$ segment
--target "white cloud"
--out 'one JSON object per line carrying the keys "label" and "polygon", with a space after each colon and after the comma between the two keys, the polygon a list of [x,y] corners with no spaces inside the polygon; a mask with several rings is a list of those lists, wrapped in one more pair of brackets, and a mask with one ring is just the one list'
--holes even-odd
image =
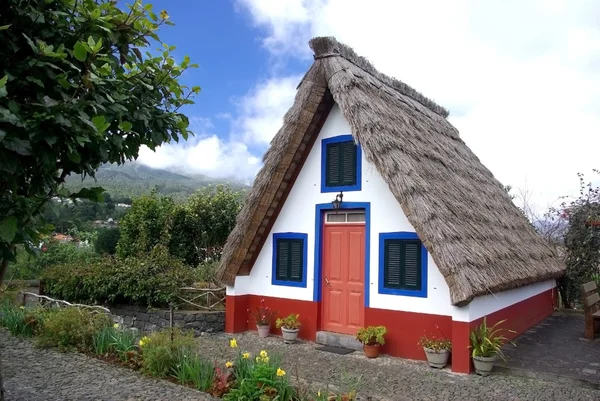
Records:
{"label": "white cloud", "polygon": [[[248,12],[256,25],[265,30],[263,45],[273,56],[283,59],[290,56],[309,59],[311,54],[306,43],[313,36],[332,35],[351,46],[383,72],[400,79],[451,110],[450,120],[460,131],[463,139],[502,182],[532,191],[534,201],[543,206],[554,201],[558,196],[575,193],[578,187],[577,173],[600,167],[594,153],[600,146],[600,77],[597,73],[600,67],[600,26],[597,21],[600,10],[600,2],[592,0],[572,2],[567,0],[489,1],[475,0],[403,1],[369,0],[368,5],[362,0],[238,0],[238,9]],[[261,121],[273,121],[281,115],[279,110],[262,112]],[[277,86],[284,87],[282,78],[273,78],[269,83],[274,94]]]}
{"label": "white cloud", "polygon": [[261,82],[244,97],[236,100],[239,110],[239,114],[233,125],[234,135],[240,138],[243,142],[265,148],[283,124],[283,116],[291,106],[296,92],[296,88],[302,77],[302,75],[288,77],[274,78]]}

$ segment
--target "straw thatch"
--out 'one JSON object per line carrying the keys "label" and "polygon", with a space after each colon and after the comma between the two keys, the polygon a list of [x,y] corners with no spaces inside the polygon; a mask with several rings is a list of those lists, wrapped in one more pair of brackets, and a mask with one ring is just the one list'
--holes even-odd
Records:
{"label": "straw thatch", "polygon": [[264,158],[264,165],[258,174],[224,250],[219,273],[222,282],[232,285],[237,274],[248,274],[293,183],[334,101],[338,104],[367,160],[374,165],[384,179],[434,260],[449,286],[452,303],[459,306],[469,303],[474,297],[515,288],[560,276],[565,268],[555,253],[536,232],[515,206],[502,186],[459,137],[459,133],[446,119],[447,111],[403,83],[377,72],[370,63],[333,38],[318,37],[309,41],[316,59],[299,86],[294,104],[285,117],[283,126],[274,138]]}

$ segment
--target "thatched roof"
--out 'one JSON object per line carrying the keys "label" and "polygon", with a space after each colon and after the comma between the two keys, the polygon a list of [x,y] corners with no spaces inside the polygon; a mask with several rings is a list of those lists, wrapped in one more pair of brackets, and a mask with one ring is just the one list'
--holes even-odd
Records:
{"label": "thatched roof", "polygon": [[224,283],[232,285],[236,275],[248,274],[334,102],[338,104],[366,158],[380,173],[433,258],[449,286],[452,303],[459,306],[469,303],[474,297],[511,289],[560,276],[565,268],[555,253],[535,231],[511,200],[501,184],[479,160],[460,138],[458,132],[446,119],[447,111],[405,84],[380,73],[365,59],[356,55],[353,50],[332,38],[320,37],[309,41],[316,59],[299,85],[294,104],[284,117],[284,124],[273,140],[264,158],[264,165],[258,174],[224,250],[219,275]]}

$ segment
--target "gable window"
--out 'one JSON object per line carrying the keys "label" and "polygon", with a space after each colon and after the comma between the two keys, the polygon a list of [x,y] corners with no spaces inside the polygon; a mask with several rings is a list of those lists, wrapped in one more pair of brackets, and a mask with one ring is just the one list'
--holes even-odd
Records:
{"label": "gable window", "polygon": [[272,284],[299,287],[306,287],[307,253],[307,234],[297,233],[275,233],[273,236],[273,249]]}
{"label": "gable window", "polygon": [[427,251],[418,237],[416,233],[400,232],[395,233],[384,233],[380,234],[379,275],[379,293],[386,294],[401,295],[421,297],[427,297]]}
{"label": "gable window", "polygon": [[361,190],[361,149],[355,142],[351,135],[342,135],[337,137],[327,138],[322,141],[322,153],[321,168],[322,172],[321,185],[322,192],[353,191]]}

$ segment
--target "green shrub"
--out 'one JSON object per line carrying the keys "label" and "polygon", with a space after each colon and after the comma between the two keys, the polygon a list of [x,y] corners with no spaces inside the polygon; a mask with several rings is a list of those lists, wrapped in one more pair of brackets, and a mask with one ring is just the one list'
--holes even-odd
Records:
{"label": "green shrub", "polygon": [[93,349],[94,341],[94,334],[106,327],[112,325],[112,322],[108,315],[101,313],[94,313],[86,309],[81,309],[74,307],[54,310],[47,314],[44,320],[43,325],[38,338],[38,345],[45,347],[57,347],[62,350],[75,349],[82,351]]}
{"label": "green shrub", "polygon": [[192,333],[183,333],[177,329],[165,329],[158,332],[154,332],[147,338],[143,338],[140,345],[142,349],[143,359],[142,364],[142,368],[145,373],[158,377],[169,377],[176,367],[179,355],[182,353],[191,353],[195,348],[195,343]]}
{"label": "green shrub", "polygon": [[127,330],[119,329],[117,325],[114,329],[112,337],[112,347],[122,361],[126,361],[129,360],[128,354],[136,349],[136,343],[137,337],[136,333],[131,330]]}
{"label": "green shrub", "polygon": [[97,331],[93,334],[92,343],[92,349],[94,353],[98,355],[105,356],[113,352],[114,352],[113,339],[114,334],[116,329],[111,326],[106,326]]}
{"label": "green shrub", "polygon": [[121,302],[149,306],[166,306],[176,301],[179,288],[191,285],[194,281],[195,274],[194,269],[187,266],[177,259],[170,257],[164,247],[157,246],[149,254],[124,259],[108,257],[95,261],[87,265],[68,263],[49,269],[44,275],[45,290],[49,295],[72,302],[89,303]]}
{"label": "green shrub", "polygon": [[117,228],[103,228],[98,231],[96,239],[94,243],[94,247],[95,251],[99,254],[103,254],[114,255],[116,252],[116,248],[118,241],[120,237],[120,230]]}
{"label": "green shrub", "polygon": [[212,387],[215,377],[215,365],[211,362],[202,358],[198,355],[185,349],[177,351],[175,368],[173,370],[173,377],[176,378],[179,383],[192,385],[198,390],[206,392]]}
{"label": "green shrub", "polygon": [[43,321],[43,311],[40,309],[36,309],[26,308],[22,306],[17,306],[5,300],[0,303],[0,326],[7,328],[12,335],[29,337],[33,336]]}

